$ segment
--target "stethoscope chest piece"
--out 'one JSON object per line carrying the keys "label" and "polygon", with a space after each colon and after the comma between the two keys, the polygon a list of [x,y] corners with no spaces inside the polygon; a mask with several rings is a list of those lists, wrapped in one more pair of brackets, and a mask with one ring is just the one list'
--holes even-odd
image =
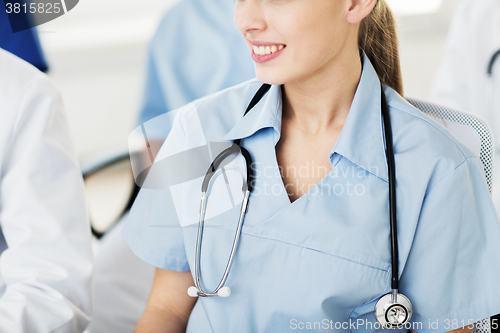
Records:
{"label": "stethoscope chest piece", "polygon": [[412,307],[411,303],[407,297],[398,293],[394,294],[390,293],[382,297],[377,303],[375,307],[375,315],[378,322],[386,329],[394,330],[404,328],[406,324],[410,321],[412,314]]}

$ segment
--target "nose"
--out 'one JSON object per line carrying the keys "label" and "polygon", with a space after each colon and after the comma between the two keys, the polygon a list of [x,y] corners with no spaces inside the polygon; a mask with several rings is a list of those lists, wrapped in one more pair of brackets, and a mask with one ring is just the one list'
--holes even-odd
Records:
{"label": "nose", "polygon": [[235,19],[236,26],[242,35],[246,37],[248,35],[260,31],[265,30],[267,27],[263,8],[262,7],[261,0],[237,0],[236,2],[234,15]]}

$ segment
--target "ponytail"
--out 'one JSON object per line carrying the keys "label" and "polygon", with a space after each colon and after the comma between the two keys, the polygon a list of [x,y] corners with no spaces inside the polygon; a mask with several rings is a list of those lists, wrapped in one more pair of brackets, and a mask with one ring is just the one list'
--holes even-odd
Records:
{"label": "ponytail", "polygon": [[397,33],[396,32],[396,23],[392,12],[384,0],[378,0],[373,10],[366,18],[361,21],[358,40],[359,47],[362,48],[373,65],[382,83],[394,89],[401,95],[403,95],[403,88],[399,57]]}

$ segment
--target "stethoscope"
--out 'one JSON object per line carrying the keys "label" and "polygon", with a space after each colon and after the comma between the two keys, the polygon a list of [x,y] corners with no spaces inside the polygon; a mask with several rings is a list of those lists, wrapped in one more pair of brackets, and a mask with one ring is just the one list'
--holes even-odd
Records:
{"label": "stethoscope", "polygon": [[490,59],[490,60],[488,64],[487,71],[487,75],[490,77],[492,77],[493,73],[493,68],[495,64],[497,59],[500,55],[500,50],[499,50],[495,52]]}
{"label": "stethoscope", "polygon": [[[250,154],[241,144],[241,139],[236,139],[231,146],[217,155],[211,164],[204,178],[202,185],[202,195],[196,247],[195,268],[195,285],[187,289],[190,297],[207,297],[211,296],[228,297],[231,293],[230,287],[224,286],[233,261],[241,233],[244,217],[248,206],[250,193],[253,191],[254,176],[252,168],[252,159]],[[200,269],[201,247],[203,234],[206,205],[208,199],[207,192],[210,182],[223,161],[232,154],[241,154],[246,162],[247,175],[246,182],[243,182],[242,190],[244,194],[237,227],[230,254],[224,273],[219,284],[212,293],[203,290],[200,280]],[[398,272],[399,268],[399,262],[396,213],[396,182],[392,132],[388,105],[384,91],[381,88],[381,106],[385,132],[386,154],[388,165],[389,187],[389,204],[392,272],[391,287],[392,291],[379,299],[375,306],[375,317],[382,327],[388,329],[401,329],[408,323],[412,315],[412,305],[408,298],[398,292],[399,284]],[[243,117],[258,103],[271,87],[267,84],[263,84],[252,99],[245,112]]]}
{"label": "stethoscope", "polygon": [[[487,74],[487,82],[485,104],[486,102],[485,108],[486,114],[489,121],[490,125],[494,130],[494,134],[497,136],[500,135],[500,124],[496,123],[500,121],[499,117],[496,113],[496,102],[495,87],[494,68],[498,58],[500,55],[500,49],[493,54],[488,63],[486,74]],[[500,152],[500,141],[496,137],[496,152]]]}

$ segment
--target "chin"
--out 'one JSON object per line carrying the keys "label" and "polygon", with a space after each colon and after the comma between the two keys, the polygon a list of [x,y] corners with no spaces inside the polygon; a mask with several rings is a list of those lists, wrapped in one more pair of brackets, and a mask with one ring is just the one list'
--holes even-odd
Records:
{"label": "chin", "polygon": [[263,83],[266,83],[272,85],[281,85],[285,83],[287,81],[285,77],[286,76],[281,73],[272,73],[271,71],[267,70],[259,71],[257,68],[256,72],[256,76],[259,81]]}

